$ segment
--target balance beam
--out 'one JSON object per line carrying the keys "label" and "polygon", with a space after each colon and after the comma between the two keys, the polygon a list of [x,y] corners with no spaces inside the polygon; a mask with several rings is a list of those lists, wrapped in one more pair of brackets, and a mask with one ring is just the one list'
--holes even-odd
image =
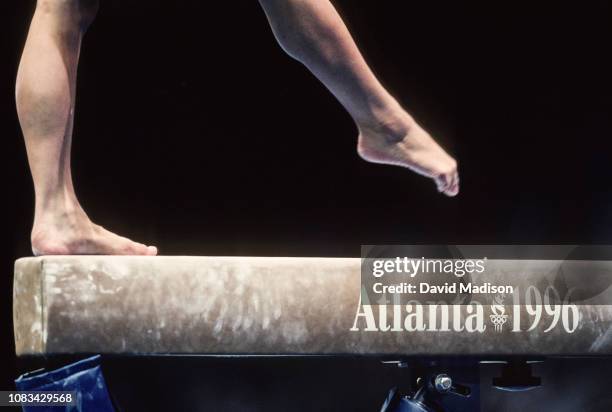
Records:
{"label": "balance beam", "polygon": [[[492,358],[508,355],[560,356],[565,355],[612,356],[612,305],[601,303],[602,295],[612,303],[612,290],[600,277],[583,283],[598,286],[597,297],[584,295],[579,305],[581,321],[571,334],[559,327],[546,331],[551,319],[541,322],[533,330],[511,331],[509,325],[502,331],[496,331],[489,320],[489,302],[484,305],[486,330],[473,332],[461,328],[469,314],[464,307],[459,309],[449,329],[410,331],[385,331],[379,322],[374,330],[365,323],[364,307],[360,303],[360,259],[350,258],[214,257],[45,256],[19,259],[15,265],[14,292],[14,327],[16,351],[19,356],[36,355],[96,353],[112,354],[296,355],[364,355],[371,356],[448,355],[472,355]],[[512,275],[516,284],[524,286],[555,281],[550,279],[562,265],[581,269],[581,262],[541,261],[499,261],[490,261],[486,280],[503,280],[519,265],[522,278]],[[612,263],[600,263],[605,276],[612,280]],[[395,308],[387,308],[390,325]],[[374,307],[373,311],[378,323],[380,308]],[[580,278],[569,276],[569,284]],[[523,329],[530,325],[525,317]]]}

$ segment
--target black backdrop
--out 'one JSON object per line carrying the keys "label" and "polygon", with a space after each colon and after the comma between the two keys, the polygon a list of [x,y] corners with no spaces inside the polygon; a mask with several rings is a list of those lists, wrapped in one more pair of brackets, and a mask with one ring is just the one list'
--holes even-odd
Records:
{"label": "black backdrop", "polygon": [[[612,243],[611,134],[611,6],[608,1],[554,2],[443,2],[339,0],[335,2],[376,73],[412,113],[459,159],[462,183],[461,196],[451,200],[436,193],[433,183],[403,169],[363,163],[354,152],[356,129],[340,105],[304,68],[284,55],[275,42],[257,1],[207,2],[188,0],[147,2],[103,0],[99,16],[86,37],[81,59],[73,161],[76,188],[92,219],[120,233],[157,246],[162,254],[319,256],[358,256],[361,243]],[[0,6],[0,138],[4,210],[0,272],[1,388],[8,388],[16,375],[11,320],[12,265],[15,258],[29,255],[29,233],[33,211],[32,187],[14,107],[14,78],[34,2],[3,1]]]}

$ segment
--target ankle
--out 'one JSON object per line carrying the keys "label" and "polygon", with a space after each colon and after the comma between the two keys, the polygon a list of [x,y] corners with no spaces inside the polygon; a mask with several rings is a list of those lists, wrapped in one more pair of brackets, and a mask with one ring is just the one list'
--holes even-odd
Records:
{"label": "ankle", "polygon": [[373,135],[384,138],[388,143],[396,143],[402,141],[412,128],[417,126],[414,120],[397,102],[393,101],[392,103],[380,108],[373,108],[369,116],[364,119],[356,120],[357,126],[361,135],[367,138],[368,136]]}
{"label": "ankle", "polygon": [[50,254],[70,254],[70,250],[74,250],[74,240],[81,242],[94,236],[95,231],[95,227],[81,208],[72,205],[63,209],[53,208],[37,211],[31,233],[31,239],[32,249],[35,255]]}
{"label": "ankle", "polygon": [[61,190],[41,196],[37,196],[36,202],[35,219],[35,224],[40,221],[64,221],[64,222],[80,220],[87,217],[85,213],[73,192],[65,190]]}

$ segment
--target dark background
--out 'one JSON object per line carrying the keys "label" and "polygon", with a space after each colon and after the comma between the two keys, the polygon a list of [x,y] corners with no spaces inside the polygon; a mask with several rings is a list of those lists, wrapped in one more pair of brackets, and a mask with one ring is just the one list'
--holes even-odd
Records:
{"label": "dark background", "polygon": [[[84,41],[79,74],[73,161],[76,190],[92,219],[114,231],[159,247],[161,254],[313,256],[359,256],[359,244],[394,243],[602,243],[612,243],[612,157],[611,6],[608,1],[544,2],[499,2],[335,1],[366,57],[381,80],[407,108],[460,162],[461,194],[452,200],[438,194],[432,182],[403,169],[365,163],[355,153],[356,129],[345,111],[313,76],[278,48],[257,1],[206,2],[191,0],[134,2],[102,0],[100,12]],[[33,210],[33,191],[14,105],[14,78],[34,4],[30,1],[3,1],[0,6],[0,147],[2,171],[3,239],[0,264],[1,389],[9,389],[16,374],[11,319],[12,264],[16,258],[30,255],[29,240]]]}

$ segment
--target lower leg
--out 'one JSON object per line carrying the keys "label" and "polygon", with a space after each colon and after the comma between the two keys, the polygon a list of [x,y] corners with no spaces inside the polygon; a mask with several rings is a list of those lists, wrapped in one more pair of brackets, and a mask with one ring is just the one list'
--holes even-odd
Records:
{"label": "lower leg", "polygon": [[34,224],[32,232],[32,247],[35,254],[156,254],[155,248],[145,246],[113,234],[91,222],[77,200],[73,185],[70,166],[70,154],[76,90],[76,75],[80,46],[84,32],[96,13],[97,0],[39,0],[32,21],[18,71],[16,91],[17,109],[24,137],[34,184],[36,198]]}
{"label": "lower leg", "polygon": [[275,35],[281,46],[288,54],[304,64],[335,96],[354,119],[359,130],[358,150],[361,156],[372,162],[392,164],[408,167],[417,172],[434,179],[440,191],[452,196],[458,194],[459,184],[455,161],[412,118],[384,88],[377,79],[363,58],[345,25],[333,6],[328,0],[260,0]]}

